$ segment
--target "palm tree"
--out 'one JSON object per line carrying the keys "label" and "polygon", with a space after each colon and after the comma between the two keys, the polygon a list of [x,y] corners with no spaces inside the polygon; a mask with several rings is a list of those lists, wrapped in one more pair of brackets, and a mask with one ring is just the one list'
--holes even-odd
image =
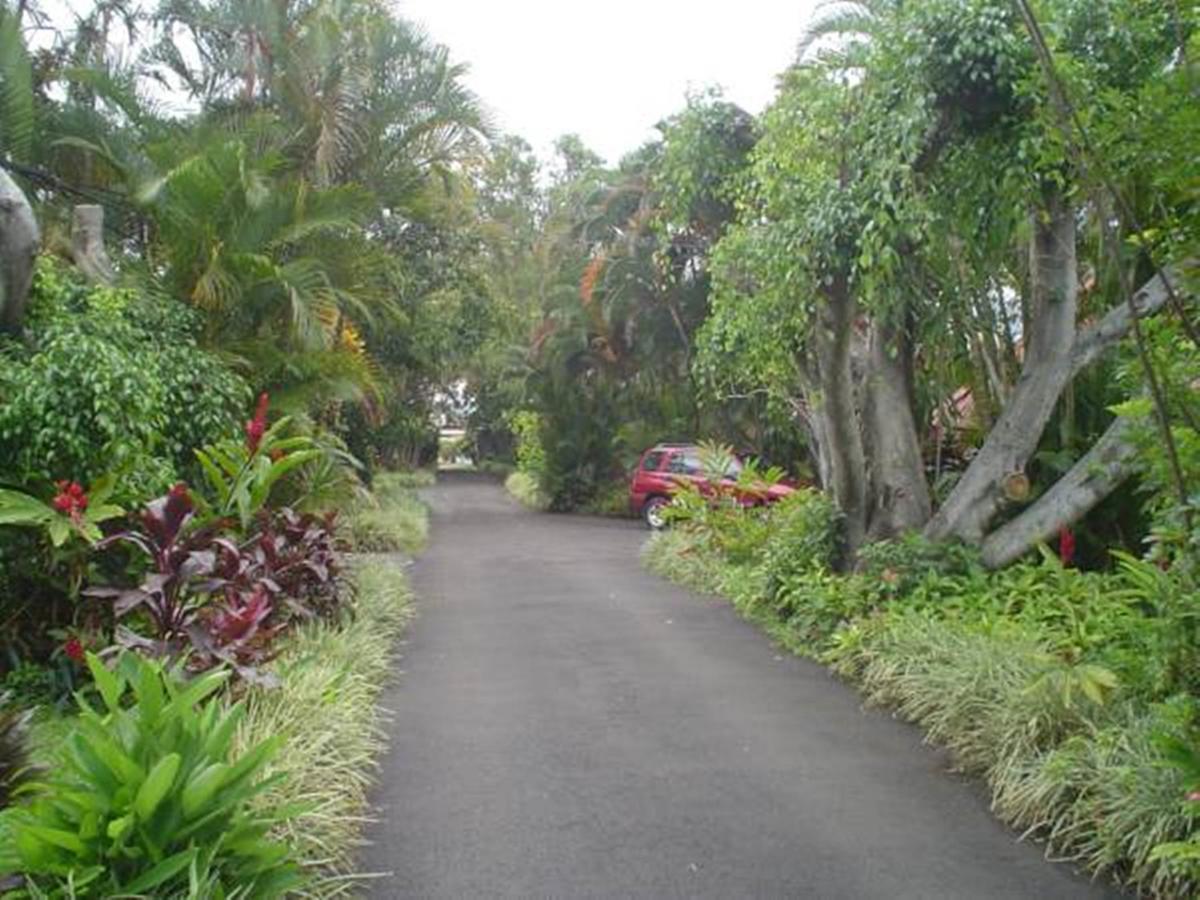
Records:
{"label": "palm tree", "polygon": [[825,50],[822,54],[837,68],[851,66],[855,48],[876,42],[889,21],[903,7],[903,0],[825,0],[817,6],[814,18],[805,28],[796,48],[796,61],[801,64],[807,62],[815,51]]}

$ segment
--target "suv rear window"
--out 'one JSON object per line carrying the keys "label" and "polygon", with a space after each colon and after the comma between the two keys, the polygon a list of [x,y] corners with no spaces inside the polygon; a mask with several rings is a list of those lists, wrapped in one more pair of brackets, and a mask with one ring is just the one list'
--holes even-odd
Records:
{"label": "suv rear window", "polygon": [[647,472],[658,471],[661,465],[662,459],[665,454],[661,451],[654,451],[646,454],[642,464],[642,470]]}

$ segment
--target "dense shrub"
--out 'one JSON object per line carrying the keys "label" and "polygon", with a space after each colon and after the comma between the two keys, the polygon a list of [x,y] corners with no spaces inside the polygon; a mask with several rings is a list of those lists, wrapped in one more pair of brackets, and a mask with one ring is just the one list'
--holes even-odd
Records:
{"label": "dense shrub", "polygon": [[0,355],[0,477],[19,485],[35,485],[65,478],[87,484],[110,470],[122,472],[118,499],[129,501],[143,498],[196,471],[193,449],[237,432],[241,413],[250,395],[246,384],[220,358],[196,346],[194,314],[181,303],[120,290],[80,286],[45,259],[39,263],[25,340],[5,342]]}
{"label": "dense shrub", "polygon": [[508,416],[507,420],[515,441],[515,460],[519,470],[537,479],[545,472],[546,460],[545,453],[542,443],[542,417],[534,412],[523,410],[514,412]]}
{"label": "dense shrub", "polygon": [[335,549],[333,515],[322,518],[286,509],[257,512],[255,529],[241,541],[223,531],[227,520],[199,517],[192,494],[180,483],[167,494],[149,503],[141,515],[139,526],[110,536],[97,546],[102,549],[121,544],[134,548],[147,568],[139,583],[89,588],[85,594],[94,599],[110,599],[119,627],[116,637],[121,644],[153,656],[185,661],[196,670],[226,663],[244,678],[259,679],[257,667],[273,655],[277,636],[298,619],[336,618],[342,595],[339,559]]}
{"label": "dense shrub", "polygon": [[809,571],[832,565],[837,539],[837,509],[824,493],[808,489],[800,489],[775,504],[770,511],[768,533],[757,554],[757,560],[767,580],[766,590],[773,598],[787,578]]}
{"label": "dense shrub", "polygon": [[385,395],[383,404],[345,404],[341,407],[337,431],[351,453],[367,466],[368,479],[374,472],[401,469],[413,470],[438,464],[439,432],[433,424],[430,410],[420,402],[409,398],[406,392],[397,391]]}

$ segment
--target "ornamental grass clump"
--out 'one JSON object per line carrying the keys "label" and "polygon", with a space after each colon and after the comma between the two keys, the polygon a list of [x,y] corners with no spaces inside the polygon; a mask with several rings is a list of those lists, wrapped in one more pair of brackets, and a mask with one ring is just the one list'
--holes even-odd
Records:
{"label": "ornamental grass clump", "polygon": [[156,663],[125,652],[112,672],[93,654],[87,660],[104,708],[97,711],[79,694],[80,713],[55,769],[44,782],[31,785],[32,798],[9,814],[10,842],[0,852],[0,875],[18,875],[30,896],[66,894],[80,898],[144,895],[164,897],[187,893],[199,883],[207,886],[204,896],[281,897],[305,883],[288,847],[268,836],[271,829],[291,812],[250,805],[250,800],[273,784],[262,772],[282,741],[274,736],[234,751],[234,736],[246,711],[242,702],[228,707],[215,695],[228,678],[225,672],[209,672],[189,682]]}
{"label": "ornamental grass clump", "polygon": [[428,536],[428,518],[425,506],[412,490],[384,476],[377,476],[373,496],[360,502],[341,522],[341,534],[356,552],[397,552],[414,553],[424,546]]}
{"label": "ornamental grass clump", "polygon": [[[1000,780],[992,781],[995,812],[1015,827],[1027,829],[1046,842],[1048,853],[1076,862],[1095,872],[1107,872],[1146,895],[1158,897],[1194,897],[1197,884],[1195,857],[1198,804],[1187,796],[1187,777],[1164,755],[1164,739],[1184,732],[1197,715],[1196,703],[1190,698],[1181,697],[1147,708],[1125,703],[1112,711],[1107,724],[1074,734],[1055,747],[1023,759]],[[1159,848],[1174,846],[1187,848],[1190,844],[1193,853],[1176,859]]]}
{"label": "ornamental grass clump", "polygon": [[250,748],[272,735],[284,741],[281,750],[270,762],[271,785],[253,803],[265,809],[300,806],[300,814],[277,825],[273,835],[292,849],[298,859],[314,876],[307,892],[324,897],[351,894],[357,880],[353,877],[355,857],[367,811],[367,793],[376,761],[385,744],[384,713],[376,704],[379,694],[393,672],[393,652],[396,639],[411,616],[410,594],[399,566],[376,560],[354,566],[353,614],[339,627],[318,620],[297,630],[272,668],[283,686],[277,690],[253,688],[246,695],[246,714],[235,735],[236,748]]}

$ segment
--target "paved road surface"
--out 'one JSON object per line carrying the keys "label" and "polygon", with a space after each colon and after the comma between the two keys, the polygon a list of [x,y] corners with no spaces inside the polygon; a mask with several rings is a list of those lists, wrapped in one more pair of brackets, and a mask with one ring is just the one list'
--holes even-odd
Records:
{"label": "paved road surface", "polygon": [[878,712],[862,711],[857,695],[814,664],[781,655],[724,604],[692,595],[640,570],[637,555],[646,533],[630,522],[526,513],[489,480],[447,475],[430,493],[433,543],[413,568],[420,609],[401,662],[404,673],[384,699],[396,715],[376,797],[382,821],[368,831],[367,869],[390,873],[374,883],[374,898],[653,898],[1091,898],[1109,896],[1103,889],[1043,860],[1038,847],[1022,844],[992,818],[978,788],[955,778],[915,730]]}

